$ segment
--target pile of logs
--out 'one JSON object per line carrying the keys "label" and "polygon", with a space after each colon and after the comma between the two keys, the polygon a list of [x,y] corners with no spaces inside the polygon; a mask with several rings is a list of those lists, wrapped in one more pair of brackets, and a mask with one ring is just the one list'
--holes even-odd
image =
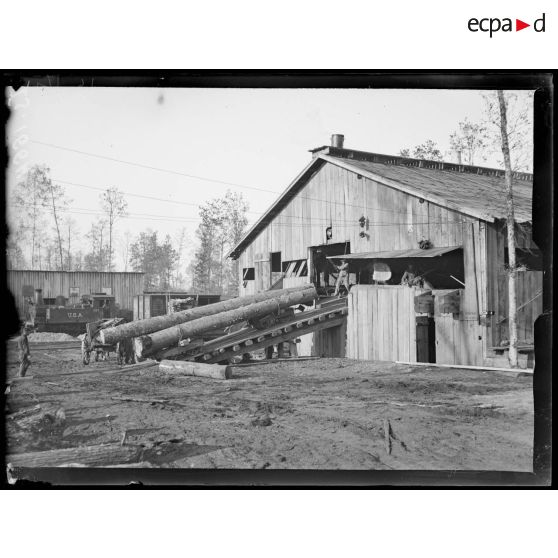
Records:
{"label": "pile of logs", "polygon": [[202,337],[205,333],[246,321],[262,319],[267,316],[276,314],[292,306],[310,304],[318,297],[313,285],[309,284],[304,286],[286,289],[262,292],[254,295],[241,297],[169,314],[136,321],[104,329],[98,334],[101,344],[113,345],[126,339],[134,339],[136,357],[142,359],[154,355],[164,349],[184,344],[184,340],[191,340]]}

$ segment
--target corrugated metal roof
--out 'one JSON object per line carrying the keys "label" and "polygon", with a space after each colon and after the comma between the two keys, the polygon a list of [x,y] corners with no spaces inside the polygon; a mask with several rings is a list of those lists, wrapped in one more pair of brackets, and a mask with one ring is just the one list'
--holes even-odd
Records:
{"label": "corrugated metal roof", "polygon": [[449,247],[444,247],[425,249],[417,249],[397,250],[377,252],[373,252],[355,253],[338,256],[330,256],[326,259],[335,259],[339,260],[343,259],[347,260],[366,259],[388,259],[411,258],[419,258],[436,257],[461,249],[461,246],[453,246]]}

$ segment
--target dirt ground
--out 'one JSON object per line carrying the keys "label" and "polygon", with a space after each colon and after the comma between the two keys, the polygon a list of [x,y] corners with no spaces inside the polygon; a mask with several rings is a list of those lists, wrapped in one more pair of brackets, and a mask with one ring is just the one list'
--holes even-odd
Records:
{"label": "dirt ground", "polygon": [[[79,350],[31,346],[32,364],[27,373],[34,378],[11,382],[7,398],[6,421],[9,454],[120,442],[127,431],[126,444],[142,445],[150,450],[142,460],[141,467],[216,468],[360,469],[532,471],[533,425],[532,376],[471,370],[412,366],[344,359],[324,359],[235,367],[232,380],[172,376],[159,373],[156,367],[99,373],[117,367],[114,354],[109,362],[92,362],[89,367],[82,366]],[[12,414],[40,404],[64,408],[65,419],[61,427],[35,432],[20,428]],[[16,352],[11,347],[8,354],[8,380],[17,373]],[[121,401],[127,397],[146,401]]]}

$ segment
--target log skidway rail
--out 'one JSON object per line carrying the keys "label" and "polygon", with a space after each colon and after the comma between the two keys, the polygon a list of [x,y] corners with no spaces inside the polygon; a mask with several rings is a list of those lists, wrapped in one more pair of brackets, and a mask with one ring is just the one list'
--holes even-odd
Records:
{"label": "log skidway rail", "polygon": [[[184,357],[188,359],[211,364],[226,360],[234,356],[255,351],[266,347],[297,338],[308,333],[339,326],[345,323],[348,311],[346,298],[329,302],[325,307],[303,312],[298,314],[288,320],[263,330],[250,327],[208,342],[197,348],[197,353]],[[159,353],[158,357],[166,358],[179,356],[187,351],[187,347],[176,347]]]}

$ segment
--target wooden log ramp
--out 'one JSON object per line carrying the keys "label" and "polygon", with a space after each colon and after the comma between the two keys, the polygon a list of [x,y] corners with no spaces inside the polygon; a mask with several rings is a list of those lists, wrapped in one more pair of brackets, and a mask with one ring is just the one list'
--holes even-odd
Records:
{"label": "wooden log ramp", "polygon": [[188,361],[162,360],[159,365],[159,371],[170,374],[205,377],[215,379],[230,379],[232,376],[232,367],[225,365],[210,364]]}
{"label": "wooden log ramp", "polygon": [[308,304],[317,298],[317,293],[313,284],[294,290],[290,289],[279,296],[276,295],[263,301],[241,306],[241,307],[211,315],[206,316],[146,335],[137,337],[134,340],[136,356],[140,358],[144,358],[166,348],[177,344],[181,339],[196,337],[207,331],[232,325],[236,323],[246,321],[251,318],[264,316],[282,309],[301,304]]}
{"label": "wooden log ramp", "polygon": [[313,289],[314,294],[313,299],[318,297],[313,285],[309,284],[305,286],[272,291],[267,291],[253,295],[236,298],[208,305],[198,307],[171,314],[138,320],[99,331],[99,339],[102,344],[113,345],[126,338],[133,338],[146,335],[204,317],[211,316],[275,298],[304,289]]}

